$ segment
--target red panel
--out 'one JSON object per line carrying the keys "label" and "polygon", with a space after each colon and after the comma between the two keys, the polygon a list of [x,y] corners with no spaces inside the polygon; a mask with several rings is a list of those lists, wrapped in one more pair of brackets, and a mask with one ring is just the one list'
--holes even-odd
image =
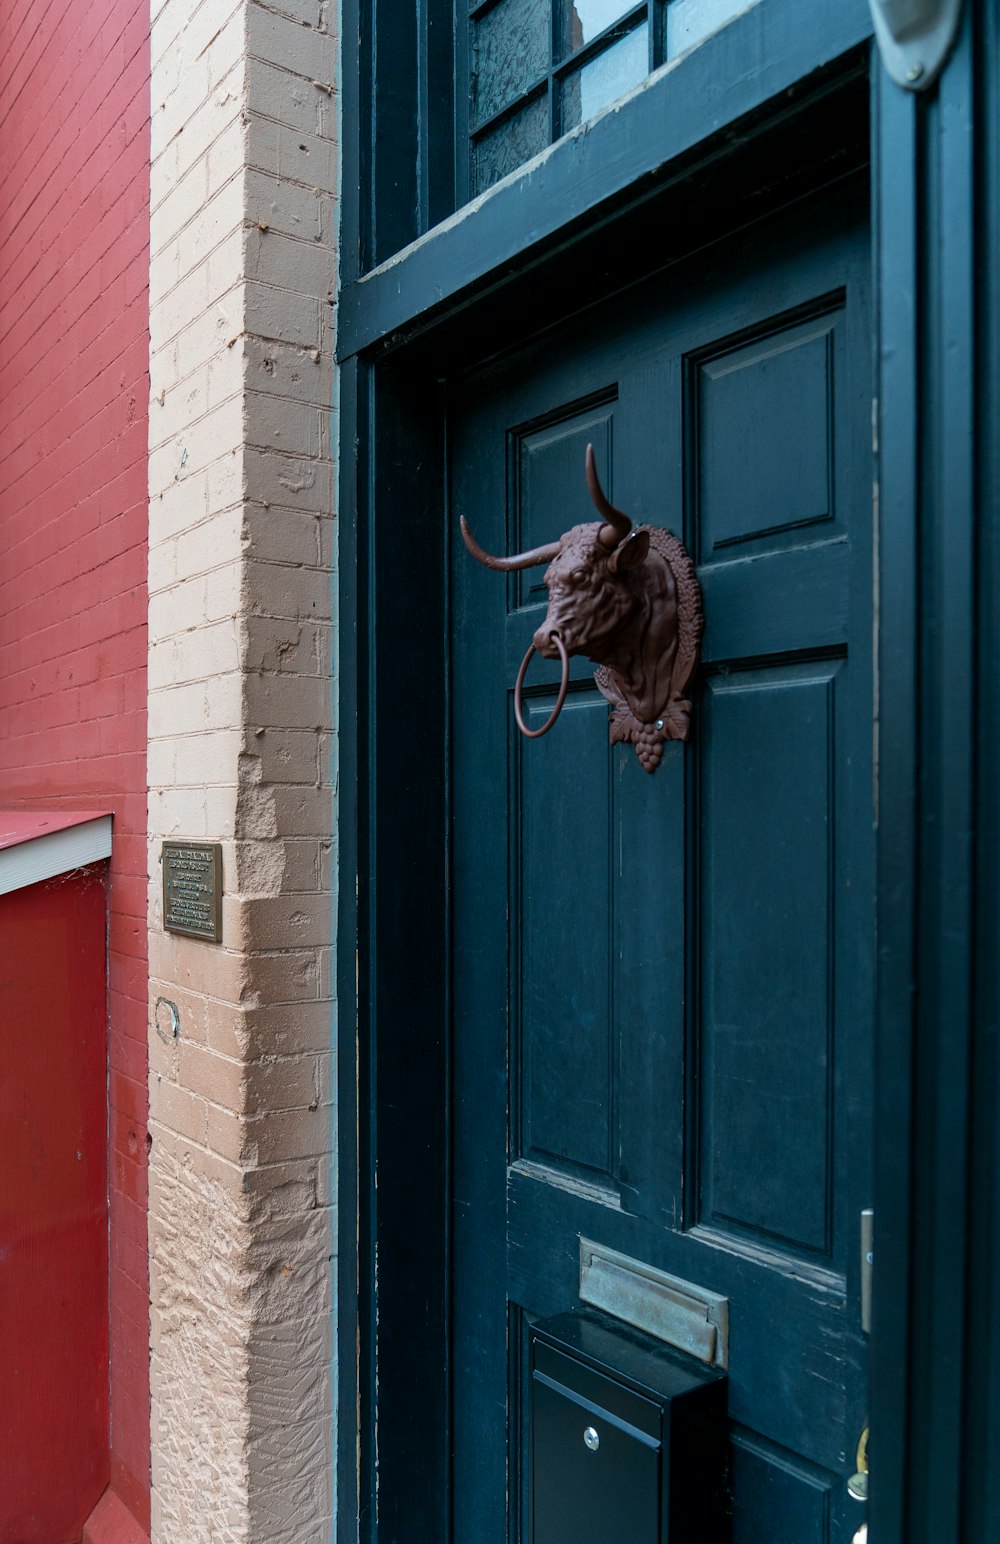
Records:
{"label": "red panel", "polygon": [[[113,1242],[110,1282],[113,1326],[135,1323],[135,1293],[147,1280],[145,1237],[135,1223],[137,1204],[145,1205],[146,970],[145,951],[146,552],[147,522],[149,67],[147,0],[5,0],[0,10],[0,578],[0,807],[114,812],[110,897],[109,1064],[124,1076],[109,1088],[114,1139],[109,1178]],[[112,1330],[112,1487],[147,1529],[149,1481],[148,1356],[137,1354],[137,1331]]]}
{"label": "red panel", "polygon": [[0,1539],[26,1544],[75,1544],[109,1477],[107,1116],[106,1073],[105,885],[102,865],[0,896],[0,1153],[0,1328],[3,1394],[0,1400]]}

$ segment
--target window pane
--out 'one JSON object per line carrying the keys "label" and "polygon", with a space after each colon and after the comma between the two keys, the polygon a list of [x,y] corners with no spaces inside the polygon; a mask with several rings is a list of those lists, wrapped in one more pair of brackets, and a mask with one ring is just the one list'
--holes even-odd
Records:
{"label": "window pane", "polygon": [[548,96],[543,95],[491,131],[487,132],[475,143],[473,151],[473,192],[478,194],[546,147],[549,142]]}
{"label": "window pane", "polygon": [[563,0],[562,25],[562,52],[564,58],[591,40],[632,8],[635,0]]}
{"label": "window pane", "polygon": [[648,26],[644,23],[591,61],[564,82],[561,95],[562,131],[566,132],[593,116],[609,103],[616,100],[648,74]]}
{"label": "window pane", "polygon": [[512,102],[546,73],[549,65],[549,0],[502,0],[475,25],[474,42],[476,63],[474,120],[481,123]]}
{"label": "window pane", "polygon": [[672,0],[666,11],[666,57],[670,60],[718,30],[737,15],[753,6],[758,0]]}

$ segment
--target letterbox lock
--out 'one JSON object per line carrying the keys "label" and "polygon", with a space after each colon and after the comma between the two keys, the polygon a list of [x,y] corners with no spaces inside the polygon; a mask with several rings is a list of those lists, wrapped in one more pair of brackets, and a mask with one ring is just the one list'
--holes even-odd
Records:
{"label": "letterbox lock", "polygon": [[598,1432],[593,1426],[589,1426],[584,1430],[583,1437],[584,1443],[590,1452],[597,1452],[600,1446],[600,1437]]}

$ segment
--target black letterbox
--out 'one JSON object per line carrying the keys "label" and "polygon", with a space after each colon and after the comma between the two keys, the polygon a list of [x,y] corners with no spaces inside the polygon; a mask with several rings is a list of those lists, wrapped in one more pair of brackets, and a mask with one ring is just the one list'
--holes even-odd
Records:
{"label": "black letterbox", "polygon": [[726,1537],[726,1375],[606,1317],[572,1312],[532,1326],[532,1544],[724,1544]]}

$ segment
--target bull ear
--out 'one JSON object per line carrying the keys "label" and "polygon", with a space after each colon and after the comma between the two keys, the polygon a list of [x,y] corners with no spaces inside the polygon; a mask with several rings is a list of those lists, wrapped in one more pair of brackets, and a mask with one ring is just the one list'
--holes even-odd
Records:
{"label": "bull ear", "polygon": [[649,547],[649,530],[633,530],[618,546],[609,557],[609,570],[613,573],[623,572],[639,567],[647,558]]}

